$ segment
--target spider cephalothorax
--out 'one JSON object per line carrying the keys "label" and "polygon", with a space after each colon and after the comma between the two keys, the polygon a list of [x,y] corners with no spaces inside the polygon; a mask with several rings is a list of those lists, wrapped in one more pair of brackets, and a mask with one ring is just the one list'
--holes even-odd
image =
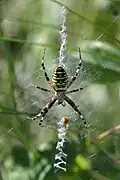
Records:
{"label": "spider cephalothorax", "polygon": [[[63,104],[61,105],[65,106],[65,101],[78,113],[80,117],[84,122],[84,123],[86,127],[86,122],[82,114],[79,110],[78,107],[66,94],[68,94],[82,90],[83,90],[83,88],[73,89],[75,90],[68,91],[68,89],[76,79],[78,75],[81,65],[81,57],[80,48],[79,51],[79,58],[80,60],[74,76],[72,78],[70,82],[68,80],[68,76],[66,72],[62,66],[58,66],[53,73],[52,77],[52,81],[51,82],[47,74],[44,63],[45,49],[44,51],[43,58],[42,56],[42,61],[41,65],[44,71],[44,74],[46,79],[48,83],[53,89],[55,93],[54,97],[51,100],[51,101],[46,104],[46,106],[34,117],[28,119],[30,119],[34,120],[40,117],[41,117],[39,124],[41,127],[44,117],[46,114],[55,103],[56,101],[58,105],[59,104]],[[38,89],[43,90],[41,91],[51,92],[51,90],[50,89],[46,89],[38,86],[32,85],[32,86],[37,88]]]}

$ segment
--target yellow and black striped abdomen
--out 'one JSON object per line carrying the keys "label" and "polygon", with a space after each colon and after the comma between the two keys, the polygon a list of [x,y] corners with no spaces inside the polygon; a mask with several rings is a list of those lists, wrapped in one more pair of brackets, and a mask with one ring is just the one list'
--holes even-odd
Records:
{"label": "yellow and black striped abdomen", "polygon": [[63,67],[59,66],[55,69],[55,70],[52,76],[52,82],[54,82],[55,83],[57,88],[65,88],[68,82],[68,77],[66,72]]}

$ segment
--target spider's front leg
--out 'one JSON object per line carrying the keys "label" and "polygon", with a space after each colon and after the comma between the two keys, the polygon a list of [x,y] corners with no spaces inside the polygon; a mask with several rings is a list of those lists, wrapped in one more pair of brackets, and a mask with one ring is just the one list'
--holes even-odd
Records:
{"label": "spider's front leg", "polygon": [[[43,69],[45,77],[49,85],[55,90],[56,86],[56,84],[51,81],[47,73],[44,62],[45,58],[43,57],[45,57],[45,53],[46,49],[44,49],[44,53],[43,53],[41,65]],[[38,89],[39,89],[39,88],[38,87]]]}
{"label": "spider's front leg", "polygon": [[57,96],[54,96],[49,103],[47,103],[45,107],[41,110],[39,114],[38,114],[34,117],[30,118],[30,117],[27,118],[31,120],[35,120],[40,117],[41,117],[39,124],[41,127],[44,117],[54,104],[56,102],[57,98]]}
{"label": "spider's front leg", "polygon": [[50,80],[47,73],[45,68],[44,61],[45,57],[44,59],[45,55],[45,53],[46,49],[44,49],[44,53],[43,53],[41,65],[43,69],[45,77],[48,83]]}
{"label": "spider's front leg", "polygon": [[84,122],[84,124],[87,130],[87,124],[86,120],[85,120],[83,115],[82,114],[79,110],[77,105],[75,105],[75,103],[67,96],[65,96],[65,99],[68,104],[80,115],[80,117]]}

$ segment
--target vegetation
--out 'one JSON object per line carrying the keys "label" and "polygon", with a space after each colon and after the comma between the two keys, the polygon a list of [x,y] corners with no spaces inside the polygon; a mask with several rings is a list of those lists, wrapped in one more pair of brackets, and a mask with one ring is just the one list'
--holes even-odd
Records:
{"label": "vegetation", "polygon": [[[119,123],[120,111],[120,13],[120,4],[119,0],[86,0],[73,0],[60,1],[54,0],[41,0],[37,1],[33,0],[9,1],[5,0],[0,2],[0,25],[1,29],[0,42],[0,180],[48,180],[52,179],[61,180],[120,180],[120,127]],[[25,117],[36,115],[45,105],[53,95],[38,90],[30,86],[31,84],[40,85],[41,87],[48,88],[42,69],[40,66],[44,48],[46,48],[45,61],[46,69],[51,78],[54,70],[58,65],[59,49],[60,49],[59,32],[61,28],[61,12],[63,4],[67,11],[66,23],[67,31],[67,53],[64,62],[65,68],[70,78],[74,73],[79,61],[78,49],[80,46],[82,57],[82,65],[80,73],[71,89],[87,86],[84,90],[70,95],[79,107],[89,125],[87,138],[82,138],[81,120],[68,104],[64,107],[55,105],[45,117],[44,122],[45,129],[38,126],[39,120],[31,121]],[[66,172],[62,171],[58,171],[54,174],[54,159],[56,151],[57,137],[57,124],[63,116],[69,117],[69,126],[66,137],[67,140],[64,152],[68,155],[67,157]]]}

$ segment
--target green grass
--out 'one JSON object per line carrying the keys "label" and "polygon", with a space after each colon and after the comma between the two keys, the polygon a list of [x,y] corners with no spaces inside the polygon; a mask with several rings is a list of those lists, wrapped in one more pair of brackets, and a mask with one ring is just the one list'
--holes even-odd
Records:
{"label": "green grass", "polygon": [[[27,1],[18,2],[4,1],[0,6],[0,24],[1,28],[0,43],[0,153],[0,180],[17,180],[21,179],[28,180],[48,180],[52,179],[65,180],[110,180],[120,180],[120,157],[119,128],[109,132],[107,136],[105,133],[101,139],[99,135],[110,129],[119,125],[120,110],[120,54],[119,50],[120,46],[120,25],[119,12],[120,6],[119,1],[94,1],[90,0],[86,1],[81,1],[77,0],[73,1],[59,1],[51,0]],[[84,91],[71,95],[71,97],[77,104],[84,115],[87,121],[90,125],[87,140],[85,141],[80,138],[81,129],[78,128],[81,122],[79,118],[75,121],[77,116],[68,105],[66,108],[54,107],[45,118],[45,129],[40,128],[37,122],[32,122],[26,119],[26,115],[33,116],[43,107],[52,95],[37,91],[37,90],[28,86],[32,83],[47,88],[48,86],[45,80],[43,72],[40,66],[42,56],[44,48],[46,48],[45,63],[48,74],[51,78],[54,69],[58,64],[58,53],[60,46],[59,38],[60,22],[60,10],[64,4],[67,10],[67,56],[64,62],[69,76],[71,77],[74,73],[79,60],[78,57],[78,47],[80,47],[83,61],[81,71],[75,83],[71,88],[76,88],[87,85]],[[61,172],[54,173],[53,167],[56,143],[57,143],[57,132],[56,125],[62,116],[68,116],[70,120],[65,151],[68,155],[67,162],[67,173]],[[46,128],[51,125],[55,128]]]}

